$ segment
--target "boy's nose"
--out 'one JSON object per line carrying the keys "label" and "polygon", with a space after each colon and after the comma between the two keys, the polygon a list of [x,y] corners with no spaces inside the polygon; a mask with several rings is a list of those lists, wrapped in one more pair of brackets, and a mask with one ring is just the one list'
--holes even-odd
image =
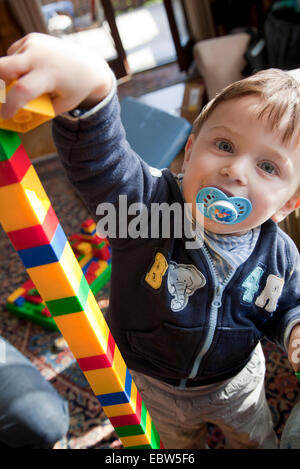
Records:
{"label": "boy's nose", "polygon": [[227,177],[241,185],[246,185],[247,183],[247,168],[245,162],[240,161],[240,162],[235,161],[222,167],[220,171],[220,174]]}

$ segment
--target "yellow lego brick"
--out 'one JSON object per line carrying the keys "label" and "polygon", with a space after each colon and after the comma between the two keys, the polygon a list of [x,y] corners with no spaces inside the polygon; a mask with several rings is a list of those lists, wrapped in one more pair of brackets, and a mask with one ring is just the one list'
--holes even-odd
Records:
{"label": "yellow lego brick", "polygon": [[94,223],[89,226],[84,228],[84,232],[89,233],[90,233],[94,232],[96,228],[96,224]]}
{"label": "yellow lego brick", "polygon": [[17,289],[7,298],[7,302],[10,303],[14,303],[15,300],[19,297],[24,294],[26,290],[23,288],[21,287]]}
{"label": "yellow lego brick", "polygon": [[53,317],[60,331],[65,338],[75,358],[81,358],[99,355],[106,353],[109,334],[109,329],[103,316],[99,310],[97,315],[87,304],[85,311]]}
{"label": "yellow lego brick", "polygon": [[93,255],[92,253],[90,254],[86,254],[79,262],[80,267],[82,268],[92,259]]}
{"label": "yellow lego brick", "polygon": [[97,263],[99,264],[99,268],[95,271],[95,275],[98,276],[104,272],[108,266],[107,262],[103,260],[101,260]]}
{"label": "yellow lego brick", "polygon": [[[14,116],[10,119],[4,119],[0,116],[0,128],[8,130],[13,131],[24,133],[30,131],[30,130],[55,117],[55,113],[53,107],[50,97],[45,94],[37,98],[28,102],[23,108],[18,110]],[[6,89],[7,94],[15,83],[14,80]],[[0,110],[2,105],[0,104]]]}
{"label": "yellow lego brick", "polygon": [[30,166],[21,182],[0,187],[0,206],[1,222],[5,231],[12,231],[40,224],[42,224],[50,206],[50,202],[46,194],[33,166]]}
{"label": "yellow lego brick", "polygon": [[146,423],[146,431],[145,433],[148,438],[149,443],[151,440],[152,421],[152,420],[148,411],[147,410]]}
{"label": "yellow lego brick", "polygon": [[119,404],[107,406],[103,406],[103,409],[107,417],[113,417],[118,416],[135,414],[136,412],[137,393],[137,389],[135,384],[133,380],[132,382],[130,403]]}
{"label": "yellow lego brick", "polygon": [[142,435],[138,435],[123,437],[121,439],[122,442],[124,447],[128,447],[146,445],[150,445],[151,441],[148,435],[146,434],[140,434]]}
{"label": "yellow lego brick", "polygon": [[53,300],[76,296],[79,290],[79,287],[83,274],[72,249],[67,242],[59,262],[52,263],[26,269],[44,301],[48,301]]}
{"label": "yellow lego brick", "polygon": [[84,374],[92,389],[96,396],[97,395],[119,392],[123,392],[125,388],[125,383],[127,367],[123,359],[117,346],[115,346],[114,359],[112,367],[97,369],[98,370],[85,371]]}
{"label": "yellow lego brick", "polygon": [[[86,307],[90,307],[93,312],[96,318],[99,313],[99,306],[95,297],[91,290],[88,296]],[[93,318],[90,319],[93,320]]]}
{"label": "yellow lego brick", "polygon": [[82,254],[88,254],[92,251],[92,247],[90,243],[82,242],[76,246],[76,251],[77,251]]}

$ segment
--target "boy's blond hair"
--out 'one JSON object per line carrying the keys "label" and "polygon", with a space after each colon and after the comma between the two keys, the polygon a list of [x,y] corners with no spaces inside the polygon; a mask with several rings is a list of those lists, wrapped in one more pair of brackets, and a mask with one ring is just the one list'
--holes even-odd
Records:
{"label": "boy's blond hair", "polygon": [[231,84],[225,88],[212,99],[203,109],[194,122],[192,132],[197,135],[201,127],[211,114],[216,107],[221,103],[228,100],[245,96],[255,95],[262,99],[258,107],[257,119],[266,117],[272,131],[279,132],[282,138],[282,143],[288,143],[295,134],[298,144],[300,137],[300,86],[297,80],[287,73],[278,69],[267,69],[249,77]]}

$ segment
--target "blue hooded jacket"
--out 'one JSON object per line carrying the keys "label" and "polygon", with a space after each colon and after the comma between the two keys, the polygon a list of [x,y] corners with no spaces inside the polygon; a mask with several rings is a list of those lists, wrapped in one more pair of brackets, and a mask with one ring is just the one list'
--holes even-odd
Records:
{"label": "blue hooded jacket", "polygon": [[[232,274],[219,285],[211,256],[205,245],[195,249],[187,249],[185,233],[180,237],[174,236],[177,216],[173,216],[170,237],[140,238],[122,237],[110,238],[112,249],[112,274],[110,288],[110,303],[107,321],[112,333],[129,368],[175,385],[182,380],[194,380],[197,385],[204,385],[224,380],[235,375],[245,366],[258,342],[265,337],[284,348],[284,333],[293,321],[300,321],[300,268],[298,251],[292,240],[270,220],[262,225],[260,236],[250,257]],[[60,116],[55,119],[53,131],[57,148],[70,180],[86,203],[95,219],[98,203],[111,202],[118,209],[121,195],[127,197],[127,203],[141,203],[148,207],[165,203],[169,206],[175,202],[183,207],[182,195],[175,178],[169,170],[153,171],[129,146],[121,123],[118,99],[115,94],[101,109],[83,118],[75,119]],[[129,216],[128,223],[134,219]]]}

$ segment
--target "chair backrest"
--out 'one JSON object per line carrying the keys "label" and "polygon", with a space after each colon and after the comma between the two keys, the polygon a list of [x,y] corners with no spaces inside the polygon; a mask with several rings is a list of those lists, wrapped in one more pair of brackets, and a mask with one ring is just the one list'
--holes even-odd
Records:
{"label": "chair backrest", "polygon": [[160,169],[168,167],[173,160],[184,146],[191,131],[192,126],[186,119],[172,115],[157,108],[151,106],[140,101],[137,98],[127,97],[121,101],[121,119],[126,132],[127,139],[134,151],[145,161],[151,166]]}

